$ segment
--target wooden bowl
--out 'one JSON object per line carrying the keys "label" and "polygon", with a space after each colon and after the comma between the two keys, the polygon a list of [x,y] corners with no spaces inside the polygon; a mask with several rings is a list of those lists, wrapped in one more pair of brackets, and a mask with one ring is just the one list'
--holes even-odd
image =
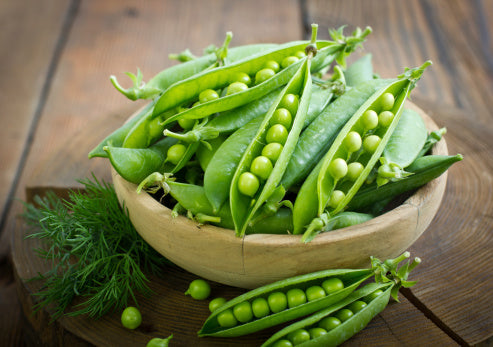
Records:
{"label": "wooden bowl", "polygon": [[[301,235],[270,235],[262,234],[248,235],[242,238],[236,237],[234,231],[209,225],[200,226],[183,216],[173,218],[169,209],[144,192],[136,194],[137,185],[127,182],[112,169],[112,175],[115,189],[120,201],[128,208],[130,218],[138,232],[154,249],[177,265],[199,277],[228,285],[245,288],[253,288],[281,279],[324,269],[339,268],[357,268],[369,266],[370,255],[382,259],[396,256],[404,251],[424,232],[437,212],[445,190],[447,173],[421,187],[401,205],[388,212],[362,224],[320,234],[314,240],[307,244],[300,242]],[[418,107],[408,102],[407,107],[414,109],[422,116],[429,130],[438,130],[437,125]],[[443,139],[433,147],[433,154],[448,154],[446,143]]]}

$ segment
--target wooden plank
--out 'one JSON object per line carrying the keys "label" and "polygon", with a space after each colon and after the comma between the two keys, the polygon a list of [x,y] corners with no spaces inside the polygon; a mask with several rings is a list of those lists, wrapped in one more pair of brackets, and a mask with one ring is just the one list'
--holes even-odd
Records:
{"label": "wooden plank", "polygon": [[[159,276],[151,277],[150,286],[154,293],[150,298],[138,297],[143,322],[140,327],[132,331],[124,328],[120,322],[120,312],[113,312],[96,321],[84,316],[64,317],[52,324],[48,324],[51,317],[48,312],[44,310],[33,315],[31,307],[37,300],[31,294],[40,290],[41,282],[28,282],[24,280],[35,275],[37,271],[46,271],[50,265],[38,258],[30,249],[42,246],[40,240],[24,238],[25,230],[20,222],[17,227],[13,244],[13,254],[19,291],[26,315],[35,331],[40,332],[40,340],[43,345],[56,346],[69,345],[121,346],[144,345],[153,337],[166,337],[173,334],[172,345],[183,346],[187,345],[202,346],[258,346],[280,328],[276,326],[254,334],[236,338],[199,338],[196,334],[209,314],[208,300],[199,301],[184,295],[189,283],[197,276],[175,267],[166,267]],[[401,295],[399,303],[393,302],[361,332],[346,342],[344,346],[374,345],[379,346],[416,345],[423,346],[435,344],[442,346],[456,346],[457,344]],[[230,299],[245,292],[244,290],[211,282],[211,298],[220,297]]]}
{"label": "wooden plank", "polygon": [[70,3],[62,0],[38,1],[21,0],[17,1],[1,1],[0,6],[0,19],[2,26],[0,33],[0,45],[2,49],[0,56],[0,91],[0,144],[3,149],[0,155],[0,217],[4,219],[11,188],[16,182],[19,166],[24,160],[23,153],[26,148],[30,133],[31,125],[35,119],[37,109],[40,103],[52,59]]}
{"label": "wooden plank", "polygon": [[445,104],[474,111],[467,117],[487,123],[491,120],[491,100],[485,91],[493,89],[491,45],[492,25],[487,19],[492,7],[489,1],[466,2],[458,0],[449,1],[445,0],[423,1],[416,0],[404,1],[394,1],[390,0],[365,2],[354,0],[337,0],[329,2],[321,0],[308,0],[307,5],[307,16],[309,22],[318,22],[321,28],[336,27],[348,24],[348,32],[357,26],[364,27],[368,25],[372,27],[373,31],[364,46],[366,52],[372,53],[376,71],[384,77],[393,77],[402,72],[405,67],[411,67],[419,65],[426,60],[431,60],[435,63],[424,76],[413,94],[441,104]]}

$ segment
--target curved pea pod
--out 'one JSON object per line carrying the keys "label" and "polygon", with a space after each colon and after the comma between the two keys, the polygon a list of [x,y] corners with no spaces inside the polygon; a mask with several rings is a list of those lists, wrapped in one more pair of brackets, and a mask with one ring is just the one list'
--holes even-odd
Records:
{"label": "curved pea pod", "polygon": [[259,117],[254,119],[244,126],[236,131],[226,139],[224,143],[220,146],[211,160],[204,174],[204,189],[206,195],[213,207],[214,211],[218,211],[221,207],[225,203],[229,196],[230,185],[239,162],[262,122],[263,118]]}
{"label": "curved pea pod", "polygon": [[[264,118],[256,135],[249,145],[239,163],[231,183],[230,192],[230,207],[235,225],[235,229],[238,236],[243,236],[250,221],[263,204],[276,190],[280,188],[279,184],[285,170],[303,127],[311,95],[311,86],[310,63],[311,59],[306,58],[304,64],[293,77]],[[260,156],[267,140],[267,135],[271,127],[270,123],[284,96],[289,94],[300,96],[299,103],[296,112],[293,116],[292,125],[289,130],[285,142],[277,159],[273,165],[272,169],[265,181],[252,195],[246,195],[239,190],[239,183],[242,176],[249,172],[252,163],[254,159]]]}
{"label": "curved pea pod", "polygon": [[282,179],[282,185],[287,189],[294,184],[298,183],[309,174],[327,151],[340,130],[344,125],[358,109],[369,97],[382,88],[391,84],[396,80],[386,79],[376,79],[364,83],[347,91],[341,96],[327,106],[303,131],[292,155]]}
{"label": "curved pea pod", "polygon": [[[312,313],[342,300],[352,293],[362,282],[372,276],[373,271],[369,269],[356,269],[352,270],[326,270],[304,275],[294,277],[263,286],[241,295],[229,301],[216,310],[208,317],[198,335],[203,336],[234,337],[246,335],[264,329],[301,317]],[[270,294],[281,292],[286,293],[291,289],[300,289],[305,290],[310,287],[315,286],[321,286],[323,281],[330,278],[339,278],[344,284],[344,288],[335,291],[317,299],[274,313],[271,311],[266,315],[261,318],[254,318],[250,321],[236,325],[232,327],[221,327],[218,321],[218,316],[233,309],[238,304],[246,302],[252,303],[257,298],[267,299]]]}
{"label": "curved pea pod", "polygon": [[256,44],[227,48],[231,39],[231,34],[229,33],[222,47],[218,48],[216,52],[199,57],[185,62],[181,64],[174,65],[161,71],[146,83],[142,81],[143,76],[140,70],[137,71],[137,75],[127,72],[127,74],[133,82],[133,86],[126,89],[119,84],[115,76],[110,76],[110,80],[116,89],[131,100],[144,99],[151,99],[156,97],[173,84],[187,78],[197,74],[205,70],[217,67],[221,64],[226,63],[232,63],[263,51],[273,49],[278,44]]}
{"label": "curved pea pod", "polygon": [[170,163],[166,163],[166,155],[169,148],[178,141],[176,139],[166,138],[148,148],[140,149],[105,146],[104,150],[108,153],[108,157],[114,169],[126,180],[135,184],[139,184],[143,180],[149,175],[155,171],[164,172],[172,169],[173,167]]}
{"label": "curved pea pod", "polygon": [[[153,115],[156,117],[168,110],[184,104],[197,100],[200,93],[207,89],[219,90],[224,88],[230,84],[238,73],[245,73],[252,76],[262,69],[267,61],[274,61],[281,63],[283,59],[305,49],[310,42],[306,41],[299,41],[281,45],[278,49],[246,59],[230,65],[205,72],[184,80],[169,87],[161,96],[156,105]],[[169,118],[164,122],[171,122],[180,118],[197,119],[205,117],[217,112],[221,112],[235,108],[259,98],[280,87],[286,85],[302,64],[302,59],[288,66],[263,82],[245,90],[200,104]],[[313,58],[312,71],[316,71],[323,67],[322,65],[330,63],[326,58],[330,57],[334,58],[336,53],[349,52],[359,45],[371,31],[368,27],[364,32],[358,31],[357,35],[346,38],[342,35],[333,41],[316,41],[317,55]]]}
{"label": "curved pea pod", "polygon": [[430,155],[418,158],[411,165],[407,167],[407,171],[413,174],[400,180],[378,187],[376,183],[362,187],[349,203],[348,208],[352,210],[359,210],[365,207],[369,206],[382,200],[391,199],[401,194],[420,187],[443,174],[453,164],[464,159],[461,154],[447,156],[441,155]]}
{"label": "curved pea pod", "polygon": [[374,74],[371,54],[367,54],[357,60],[347,68],[344,72],[344,74],[347,86],[352,87],[356,86],[361,83],[374,79]]}
{"label": "curved pea pod", "polygon": [[[293,221],[295,234],[302,232],[314,218],[323,214],[326,208],[329,215],[336,214],[346,206],[364,182],[378,160],[395,128],[402,113],[404,102],[426,68],[432,62],[425,62],[422,66],[414,69],[409,69],[394,82],[375,93],[365,102],[343,127],[320,163],[310,174],[302,186],[294,204]],[[349,180],[344,180],[347,173],[349,162],[359,162],[362,168],[357,176]],[[377,114],[384,110],[391,111],[394,115],[390,124],[379,126]],[[310,193],[316,191],[316,201],[317,209],[314,203],[306,204],[307,195],[306,191]],[[336,190],[338,198],[334,199]],[[371,143],[365,139],[372,139]],[[317,223],[322,227],[322,223]]]}
{"label": "curved pea pod", "polygon": [[[306,318],[287,326],[270,337],[267,341],[262,344],[262,347],[267,347],[274,346],[278,341],[289,340],[293,333],[302,329],[307,331],[313,328],[318,328],[321,321],[327,317],[333,317],[339,310],[346,309],[353,303],[359,300],[364,301],[368,301],[367,305],[348,319],[337,326],[321,335],[307,340],[295,345],[306,347],[310,346],[315,347],[326,347],[337,346],[351,337],[360,331],[377,315],[384,310],[389,301],[392,287],[392,283],[384,283],[380,284],[370,283],[355,291],[347,297],[336,303],[319,311],[312,315]],[[379,291],[384,292],[369,300],[373,293]]]}
{"label": "curved pea pod", "polygon": [[134,116],[127,121],[122,126],[115,130],[99,143],[88,155],[89,158],[98,157],[106,157],[108,156],[107,152],[102,148],[109,145],[115,147],[122,147],[125,139],[127,135],[134,126],[143,118],[145,118],[152,114],[152,110],[156,101],[153,101],[149,103]]}

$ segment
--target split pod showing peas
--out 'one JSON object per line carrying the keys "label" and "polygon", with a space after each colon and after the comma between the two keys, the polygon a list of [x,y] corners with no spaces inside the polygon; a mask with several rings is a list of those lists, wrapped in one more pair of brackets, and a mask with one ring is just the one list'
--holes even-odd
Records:
{"label": "split pod showing peas", "polygon": [[[321,217],[324,213],[329,216],[343,210],[364,182],[380,157],[401,116],[404,103],[425,69],[432,63],[428,61],[418,68],[409,69],[389,86],[383,88],[370,97],[356,112],[343,127],[322,160],[312,171],[303,184],[295,201],[293,214],[294,234],[302,234],[306,229],[308,233],[319,232],[324,225],[324,221],[316,217]],[[391,121],[382,123],[379,117],[384,111],[390,111],[393,115]]]}
{"label": "split pod showing peas", "polygon": [[[305,46],[310,42],[300,41],[279,46],[279,48],[243,60],[233,64],[204,72],[174,84],[164,91],[154,108],[153,117],[159,117],[165,112],[180,106],[192,104],[192,107],[170,117],[163,118],[163,125],[182,118],[197,119],[206,117],[217,112],[221,112],[238,107],[261,97],[282,86],[286,85],[302,64]],[[349,53],[364,40],[372,29],[368,28],[363,31],[359,30],[355,31],[354,36],[345,38],[340,31],[335,33],[339,34],[334,41],[319,41],[314,44],[318,52],[317,57],[313,59],[312,70],[316,71],[330,64],[335,57],[344,57],[343,53]],[[224,95],[221,90],[225,90]]]}
{"label": "split pod showing peas", "polygon": [[[264,118],[255,136],[247,148],[241,159],[231,182],[230,191],[230,206],[237,236],[243,236],[250,220],[263,204],[277,190],[283,188],[278,186],[303,127],[311,96],[312,84],[310,71],[311,57],[316,53],[308,50],[308,57],[303,59],[303,63],[289,82]],[[313,29],[312,43],[316,41],[316,28]],[[281,200],[284,194],[279,192]]]}
{"label": "split pod showing peas", "polygon": [[400,262],[408,257],[410,253],[406,252],[398,258],[381,263],[378,259],[372,258],[372,266],[376,274],[375,279],[377,283],[370,283],[352,293],[340,301],[317,312],[311,316],[289,325],[276,333],[264,343],[262,347],[300,346],[325,347],[337,346],[347,340],[366,327],[367,324],[387,306],[391,297],[398,301],[397,293],[400,287],[412,287],[416,282],[407,280],[409,273],[422,261],[417,257],[411,263],[407,262],[398,268]]}
{"label": "split pod showing peas", "polygon": [[214,311],[207,319],[199,332],[199,336],[209,336],[232,337],[245,335],[307,315],[329,306],[345,298],[351,293],[365,280],[371,277],[374,272],[370,269],[356,269],[352,270],[326,270],[275,282],[250,291],[229,301]]}

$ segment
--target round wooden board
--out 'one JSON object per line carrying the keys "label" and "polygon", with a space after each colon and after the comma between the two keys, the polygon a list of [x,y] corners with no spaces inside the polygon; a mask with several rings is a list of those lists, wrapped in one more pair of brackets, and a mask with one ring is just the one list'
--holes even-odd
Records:
{"label": "round wooden board", "polygon": [[[491,318],[486,317],[492,310],[490,299],[470,301],[470,295],[487,295],[491,290],[491,280],[480,281],[491,268],[491,257],[486,252],[491,252],[491,238],[484,229],[482,218],[491,212],[493,191],[492,183],[493,161],[491,132],[479,128],[469,129],[464,119],[456,117],[442,117],[438,119],[431,115],[440,126],[447,125],[450,135],[446,137],[450,154],[461,153],[465,156],[465,161],[456,165],[449,171],[447,192],[437,215],[429,228],[411,248],[413,255],[422,257],[425,261],[413,272],[413,279],[417,279],[420,283],[410,291],[425,305],[433,306],[433,312],[444,312],[442,318],[447,325],[447,310],[461,310],[475,312],[483,311],[486,316],[480,325],[468,323],[468,314],[462,315],[464,329],[483,329],[483,335],[491,331]],[[33,314],[32,307],[35,298],[31,295],[40,290],[42,284],[38,282],[27,282],[28,278],[46,270],[48,265],[35,255],[32,249],[40,246],[39,240],[26,240],[24,225],[19,221],[16,226],[12,242],[12,259],[17,278],[18,292],[26,316],[36,334],[32,341],[38,344],[51,345],[143,346],[153,337],[166,337],[173,333],[172,346],[184,346],[193,344],[199,346],[258,346],[274,332],[275,328],[254,335],[236,339],[197,338],[196,333],[208,315],[208,301],[196,301],[183,294],[195,276],[181,269],[172,267],[163,269],[163,274],[152,278],[150,286],[156,293],[149,298],[139,298],[144,322],[136,331],[125,330],[119,322],[119,312],[114,312],[97,321],[84,317],[64,317],[51,324],[49,311],[43,311]],[[374,345],[390,345],[406,341],[410,345],[441,344],[453,345],[453,341],[430,321],[412,304],[403,298],[401,304],[392,304],[384,312],[383,325],[381,318],[373,320],[367,328],[348,342],[347,346],[364,344],[369,335]],[[212,296],[234,297],[245,290],[212,283]],[[451,288],[449,277],[451,272],[460,275],[462,285]],[[478,289],[466,295],[465,283],[477,283]],[[477,272],[471,270],[470,262],[477,262]],[[410,332],[409,327],[420,328],[420,334]],[[448,263],[454,259],[467,259],[467,262]],[[480,308],[471,306],[480,304],[486,307]],[[467,248],[463,245],[467,239]]]}

